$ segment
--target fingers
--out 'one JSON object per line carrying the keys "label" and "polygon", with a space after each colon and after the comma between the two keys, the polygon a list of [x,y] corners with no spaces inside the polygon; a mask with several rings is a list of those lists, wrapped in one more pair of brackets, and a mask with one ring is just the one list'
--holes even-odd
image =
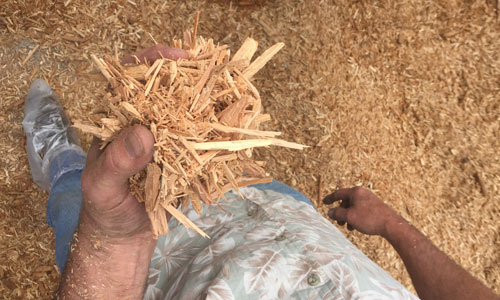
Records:
{"label": "fingers", "polygon": [[324,198],[323,201],[324,204],[331,204],[337,201],[342,200],[347,202],[348,204],[351,198],[351,190],[353,189],[347,188],[344,189],[340,189],[329,195]]}
{"label": "fingers", "polygon": [[348,218],[352,217],[352,215],[349,216],[349,212],[348,209],[341,206],[338,206],[340,207],[333,208],[329,210],[328,215],[331,219],[336,220],[339,226],[343,226],[347,223],[347,228],[350,232],[351,231],[355,229],[352,225],[348,223]]}
{"label": "fingers", "polygon": [[340,189],[324,198],[323,201],[324,204],[331,204],[337,201],[341,201],[340,206],[335,208],[330,209],[328,214],[330,218],[336,220],[338,225],[341,226],[345,225],[347,217],[347,209],[350,205],[350,189]]}
{"label": "fingers", "polygon": [[182,49],[178,48],[172,48],[162,45],[158,45],[137,51],[131,55],[124,56],[121,61],[122,64],[130,64],[143,63],[147,62],[152,63],[156,60],[162,58],[166,58],[176,60],[180,58],[186,59],[190,58],[188,52]]}
{"label": "fingers", "polygon": [[331,219],[335,220],[341,225],[345,224],[346,221],[347,223],[347,209],[342,207],[337,207],[329,210],[328,215]]}
{"label": "fingers", "polygon": [[[166,46],[160,45],[158,45],[153,47],[153,49],[150,53],[158,55],[156,59],[163,57],[163,58],[167,58],[172,60],[176,60],[180,58],[184,59],[188,59],[190,57],[189,56],[188,52],[183,49],[177,48],[171,48]],[[152,61],[156,58],[147,57],[148,58]]]}
{"label": "fingers", "polygon": [[346,208],[348,208],[352,205],[349,204],[351,204],[349,200],[342,200],[340,206],[341,207]]}
{"label": "fingers", "polygon": [[[113,197],[125,197],[128,193],[128,178],[140,171],[151,161],[153,153],[154,138],[150,131],[143,126],[138,125],[126,129],[100,154],[98,148],[98,143],[94,141],[91,150],[89,154],[86,180],[90,181],[84,186],[88,188],[92,187],[93,192],[102,196]],[[82,188],[84,183],[82,180]]]}

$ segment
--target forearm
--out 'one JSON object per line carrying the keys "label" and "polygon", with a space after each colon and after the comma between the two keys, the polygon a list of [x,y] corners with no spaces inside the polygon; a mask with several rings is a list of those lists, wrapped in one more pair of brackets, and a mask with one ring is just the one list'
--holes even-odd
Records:
{"label": "forearm", "polygon": [[142,299],[148,273],[149,264],[155,244],[154,240],[147,236],[136,236],[129,239],[117,239],[104,236],[90,224],[82,214],[82,219],[72,245],[71,250],[58,293],[57,298],[62,299]]}
{"label": "forearm", "polygon": [[404,262],[419,296],[423,299],[497,299],[499,298],[490,290],[453,261],[435,246],[422,234],[416,229],[405,221],[402,217],[398,216],[389,221],[387,225],[386,231],[383,235],[391,244],[398,253]]}

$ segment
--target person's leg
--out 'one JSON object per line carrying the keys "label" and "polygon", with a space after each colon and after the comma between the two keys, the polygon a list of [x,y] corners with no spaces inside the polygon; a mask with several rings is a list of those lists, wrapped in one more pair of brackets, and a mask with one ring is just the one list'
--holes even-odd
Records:
{"label": "person's leg", "polygon": [[59,102],[59,97],[44,80],[36,79],[31,85],[25,101],[23,127],[26,134],[26,146],[29,164],[33,179],[41,188],[51,191],[47,207],[47,223],[56,230],[56,264],[62,272],[65,264],[70,244],[77,225],[82,202],[80,178],[85,165],[85,155],[82,149],[77,135],[68,117]]}
{"label": "person's leg", "polygon": [[82,203],[81,182],[81,176],[86,158],[74,150],[68,150],[57,155],[51,164],[50,173],[52,186],[50,190],[49,199],[47,205],[47,223],[54,228],[56,236],[55,245],[56,259],[56,263],[61,272],[64,270],[70,244],[77,227]]}
{"label": "person's leg", "polygon": [[60,271],[63,272],[67,258],[70,244],[77,227],[81,208],[82,198],[80,181],[82,170],[75,170],[63,175],[54,185],[50,192],[49,199],[47,206],[47,223],[54,228],[56,237],[55,240],[55,249],[56,263]]}
{"label": "person's leg", "polygon": [[298,191],[291,187],[279,181],[275,180],[271,181],[273,182],[267,183],[263,183],[250,186],[262,190],[273,190],[273,191],[288,195],[292,197],[298,201],[306,203],[314,207],[314,206],[310,200],[304,195]]}

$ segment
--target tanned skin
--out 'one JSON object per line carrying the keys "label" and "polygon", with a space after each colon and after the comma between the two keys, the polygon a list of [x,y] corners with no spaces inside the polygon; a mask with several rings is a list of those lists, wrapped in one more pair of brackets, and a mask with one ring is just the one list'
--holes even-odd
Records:
{"label": "tanned skin", "polygon": [[435,246],[426,237],[388,206],[373,193],[360,187],[341,189],[326,197],[322,202],[329,204],[340,201],[340,206],[329,210],[328,215],[342,226],[347,222],[349,230],[355,229],[365,234],[382,236],[393,246],[404,262],[419,297],[424,300],[428,300],[487,299],[498,300],[500,297],[457,264]]}

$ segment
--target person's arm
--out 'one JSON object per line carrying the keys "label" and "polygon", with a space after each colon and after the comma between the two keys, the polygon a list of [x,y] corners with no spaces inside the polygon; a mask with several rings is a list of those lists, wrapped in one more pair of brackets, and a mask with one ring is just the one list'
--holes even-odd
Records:
{"label": "person's arm", "polygon": [[360,187],[348,189],[341,189],[328,196],[323,201],[326,205],[338,201],[342,201],[340,206],[329,210],[328,215],[341,226],[347,223],[350,230],[355,229],[365,234],[382,236],[393,246],[403,260],[418,294],[423,300],[432,299],[500,299],[497,295],[458,265],[429,241],[426,237],[388,206],[373,193]]}
{"label": "person's arm", "polygon": [[[110,144],[103,151],[99,149],[99,141],[95,139],[87,156],[86,167],[82,175],[82,188],[83,202],[78,226],[56,298],[61,299],[142,299],[145,288],[151,258],[156,242],[153,238],[148,217],[144,208],[129,191],[129,177],[142,170],[152,160],[154,137],[147,128],[137,125],[126,129]],[[133,64],[137,61],[150,63],[161,57],[172,59],[187,58],[189,53],[181,49],[173,49],[159,44],[122,58],[122,64]]]}

